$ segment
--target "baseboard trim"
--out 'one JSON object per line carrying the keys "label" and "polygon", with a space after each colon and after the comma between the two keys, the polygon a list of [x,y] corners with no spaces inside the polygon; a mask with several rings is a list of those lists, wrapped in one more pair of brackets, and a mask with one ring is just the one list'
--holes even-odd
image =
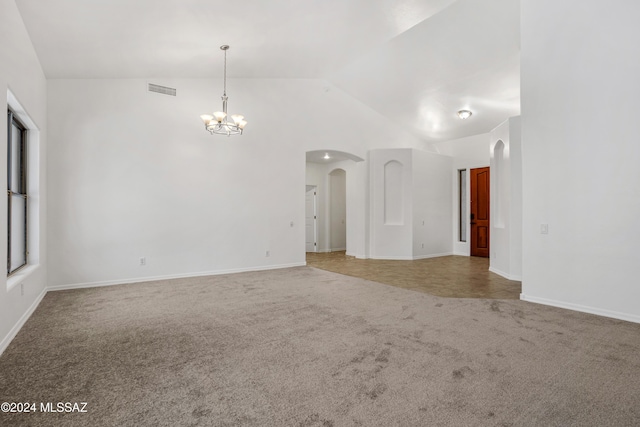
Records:
{"label": "baseboard trim", "polygon": [[413,257],[409,256],[380,256],[372,255],[368,258],[376,260],[413,260]]}
{"label": "baseboard trim", "polygon": [[543,298],[531,296],[521,293],[519,298],[524,301],[561,308],[581,312],[627,321],[635,323],[640,323],[640,316],[593,307]]}
{"label": "baseboard trim", "polygon": [[445,253],[433,254],[414,256],[411,258],[414,260],[423,259],[436,258],[438,257],[451,256],[455,254],[452,252],[449,252]]}
{"label": "baseboard trim", "polygon": [[453,255],[453,252],[448,252],[446,253],[433,254],[414,256],[375,256],[373,255],[369,257],[370,259],[383,260],[416,260],[423,259],[434,258]]}
{"label": "baseboard trim", "polygon": [[346,251],[346,247],[341,247],[339,248],[332,248],[331,247],[330,252],[345,251]]}
{"label": "baseboard trim", "polygon": [[499,275],[509,280],[514,281],[522,281],[522,277],[517,275],[513,275],[507,274],[507,273],[495,268],[490,266],[489,271]]}
{"label": "baseboard trim", "polygon": [[43,289],[42,291],[27,310],[0,343],[0,357],[6,349],[36,309],[46,294],[48,289]]}
{"label": "baseboard trim", "polygon": [[306,262],[296,263],[245,268],[218,270],[192,273],[157,276],[152,276],[137,278],[124,279],[105,281],[80,283],[63,285],[50,286],[46,289],[49,291],[56,291],[87,288],[118,285],[163,280],[219,275],[247,272],[272,270],[295,267],[305,266]]}

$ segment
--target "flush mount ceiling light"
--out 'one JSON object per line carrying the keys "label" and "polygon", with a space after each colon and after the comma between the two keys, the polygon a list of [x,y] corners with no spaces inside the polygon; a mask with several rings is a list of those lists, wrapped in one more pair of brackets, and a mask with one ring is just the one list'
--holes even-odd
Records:
{"label": "flush mount ceiling light", "polygon": [[231,115],[232,123],[227,121],[227,102],[228,98],[226,92],[226,52],[230,47],[227,45],[223,45],[219,48],[224,51],[224,89],[222,99],[223,111],[214,112],[212,115],[206,114],[200,116],[205,125],[205,129],[212,134],[219,134],[228,136],[233,135],[242,134],[244,128],[247,123],[243,116],[238,114]]}
{"label": "flush mount ceiling light", "polygon": [[469,110],[459,110],[457,113],[460,119],[464,119],[462,120],[469,118],[472,114],[473,113]]}

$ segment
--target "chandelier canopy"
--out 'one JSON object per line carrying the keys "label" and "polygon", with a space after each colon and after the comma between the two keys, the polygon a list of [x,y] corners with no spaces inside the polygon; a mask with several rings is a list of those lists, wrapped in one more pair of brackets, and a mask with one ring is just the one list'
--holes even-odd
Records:
{"label": "chandelier canopy", "polygon": [[473,113],[469,110],[463,109],[464,110],[459,110],[457,113],[459,117],[459,118],[464,120],[469,118],[472,114]]}
{"label": "chandelier canopy", "polygon": [[238,114],[231,115],[232,122],[228,122],[227,107],[227,102],[228,98],[226,92],[226,52],[230,47],[227,45],[223,45],[219,48],[224,51],[224,89],[222,99],[222,111],[215,112],[212,114],[205,114],[200,116],[205,125],[205,129],[212,134],[218,134],[230,136],[233,135],[242,134],[244,128],[247,123],[243,116]]}

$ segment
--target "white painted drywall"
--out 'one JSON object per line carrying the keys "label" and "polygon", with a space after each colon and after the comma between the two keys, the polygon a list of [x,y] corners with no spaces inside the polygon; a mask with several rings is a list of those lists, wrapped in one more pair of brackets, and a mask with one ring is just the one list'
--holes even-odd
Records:
{"label": "white painted drywall", "polygon": [[404,211],[405,205],[403,188],[407,185],[411,185],[411,183],[405,183],[404,170],[405,166],[400,162],[395,160],[390,160],[383,165],[383,196],[384,204],[383,223],[386,225],[404,225]]}
{"label": "white painted drywall", "polygon": [[[43,295],[46,284],[47,264],[46,239],[46,210],[47,192],[46,169],[47,136],[46,105],[46,80],[35,52],[14,1],[1,1],[0,6],[0,48],[0,93],[4,100],[2,104],[6,113],[7,99],[7,89],[10,91],[25,111],[16,113],[28,115],[38,129],[39,150],[29,141],[31,151],[30,160],[37,160],[38,164],[29,164],[38,170],[38,193],[33,196],[38,198],[39,220],[37,224],[29,224],[32,233],[38,233],[35,244],[39,246],[32,249],[33,254],[39,255],[36,261],[31,253],[28,259],[30,263],[37,262],[37,268],[28,268],[25,272],[16,274],[8,281],[5,273],[0,288],[0,354],[4,350],[20,327],[37,305]],[[7,153],[6,146],[7,125],[6,114],[0,123],[0,133],[3,143],[0,152],[0,163],[3,174],[6,178]],[[0,201],[0,240],[6,242],[7,236],[7,200],[4,196]],[[0,259],[7,259],[7,250],[6,245],[0,245]],[[34,183],[28,183],[31,191]],[[21,283],[24,289],[24,296],[21,291]]]}
{"label": "white painted drywall", "polygon": [[336,165],[344,169],[347,174],[346,178],[347,190],[347,238],[346,251],[347,255],[354,256],[358,258],[368,258],[370,251],[369,243],[370,241],[370,203],[369,180],[369,160],[359,162],[347,161],[340,162]]}
{"label": "white painted drywall", "polygon": [[[490,251],[490,267],[491,271],[511,280],[521,280],[522,254],[522,157],[520,116],[509,119],[495,129],[490,133],[491,145],[491,183],[490,196],[491,200]],[[496,149],[502,143],[503,150]]]}
{"label": "white painted drywall", "polygon": [[467,208],[466,211],[470,212],[469,170],[475,168],[488,167],[490,163],[490,134],[486,133],[459,139],[432,144],[434,151],[444,155],[452,157],[452,169],[451,173],[452,177],[452,211],[453,225],[452,229],[453,251],[455,255],[470,256],[470,233],[469,218],[464,218],[467,222],[467,233],[465,241],[460,240],[458,225],[459,223],[459,180],[458,171],[463,169],[467,170],[467,178],[465,183],[467,198],[464,202]]}
{"label": "white painted drywall", "polygon": [[451,237],[453,224],[452,201],[452,177],[451,172],[453,159],[451,157],[418,150],[412,150],[412,175],[413,243],[413,259],[449,255],[453,254],[453,244]]}
{"label": "white painted drywall", "polygon": [[[451,173],[452,161],[450,157],[415,149],[382,149],[370,151],[371,203],[371,257],[379,259],[413,259],[452,254],[452,216]],[[403,187],[394,189],[402,195],[393,200],[402,200],[402,218],[391,223],[385,221],[385,175],[385,167],[391,162],[397,162],[402,165],[402,177],[401,182]]]}
{"label": "white painted drywall", "polygon": [[[386,120],[395,124],[398,130],[410,127],[419,135],[428,140],[455,139],[488,131],[507,117],[519,114],[519,25],[520,3],[515,0],[457,0],[443,10],[384,43],[378,44],[365,51],[358,52],[347,65],[330,76],[331,81],[382,114]],[[474,113],[473,119],[461,124],[455,112],[462,108],[470,108]],[[414,3],[427,4],[432,2],[424,0]],[[388,6],[399,4],[391,1]]]}
{"label": "white painted drywall", "polygon": [[[423,147],[424,143],[411,135],[398,133],[377,114],[338,90],[327,90],[327,82],[316,80],[282,80],[232,79],[228,81],[229,113],[244,113],[249,123],[242,137],[210,136],[203,128],[198,115],[218,109],[221,80],[165,79],[102,80],[52,80],[49,84],[49,140],[53,154],[49,159],[49,178],[53,192],[50,205],[50,251],[54,257],[50,277],[51,286],[61,286],[130,281],[154,277],[167,277],[304,264],[304,217],[305,151],[336,147],[365,158],[369,147],[402,145]],[[177,97],[146,92],[146,82],[177,88]],[[295,117],[286,128],[279,125],[283,114],[293,112]],[[139,266],[139,258],[146,257],[146,266]]]}
{"label": "white painted drywall", "polygon": [[[640,104],[637,97],[640,92],[640,47],[636,41],[640,39],[640,3],[623,0],[600,2],[536,0],[522,0],[522,93],[523,201],[523,299],[640,322],[640,287],[638,283],[638,242],[640,238],[640,171],[638,164],[640,157]],[[541,224],[548,224],[548,234],[541,234]]]}
{"label": "white painted drywall", "polygon": [[[370,167],[371,215],[371,258],[386,259],[409,259],[413,258],[412,247],[413,234],[412,213],[412,149],[379,149],[369,152]],[[402,167],[402,188],[397,190],[402,194],[396,199],[402,201],[402,218],[394,224],[385,224],[385,166],[390,162],[399,162]]]}
{"label": "white painted drywall", "polygon": [[336,168],[329,173],[329,193],[330,245],[331,251],[339,251],[346,250],[346,246],[347,232],[346,234],[347,207],[346,196],[347,198],[346,183],[346,173],[344,169]]}
{"label": "white painted drywall", "polygon": [[[319,80],[264,80],[264,85],[272,85],[276,91],[280,86],[277,82],[284,86],[280,95],[269,95],[274,97],[300,99],[303,104],[291,108],[284,113],[294,112],[297,123],[291,135],[299,143],[304,144],[308,151],[323,150],[333,150],[347,152],[366,160],[368,150],[375,149],[400,148],[413,148],[431,151],[431,147],[427,142],[406,130],[347,93],[325,81]],[[291,90],[301,90],[294,96],[288,95]],[[278,115],[284,112],[272,111]],[[290,87],[289,82],[295,82]],[[259,114],[265,115],[261,110]],[[271,102],[270,99],[263,102]]]}
{"label": "white painted drywall", "polygon": [[[131,80],[52,80],[49,85],[50,139],[53,154],[49,159],[49,180],[53,189],[50,206],[50,250],[53,255],[50,282],[51,286],[138,280],[151,277],[166,277],[304,264],[304,198],[305,148],[294,135],[296,130],[280,129],[272,126],[280,112],[305,110],[300,104],[308,87],[303,82],[292,81],[282,85],[291,95],[279,98],[272,93],[277,82],[246,81],[242,85],[232,81],[228,88],[230,113],[243,113],[249,122],[244,136],[230,137],[207,134],[198,115],[219,108],[216,93],[220,86],[209,80],[150,80],[177,89],[177,97],[146,92],[146,80]],[[140,257],[146,257],[146,266],[139,266]]]}

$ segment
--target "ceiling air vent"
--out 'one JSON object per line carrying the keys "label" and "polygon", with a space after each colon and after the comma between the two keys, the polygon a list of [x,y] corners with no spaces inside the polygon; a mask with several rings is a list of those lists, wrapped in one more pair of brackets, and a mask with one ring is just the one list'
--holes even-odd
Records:
{"label": "ceiling air vent", "polygon": [[167,87],[149,83],[148,86],[148,91],[163,94],[165,95],[176,96],[176,89],[174,88]]}

